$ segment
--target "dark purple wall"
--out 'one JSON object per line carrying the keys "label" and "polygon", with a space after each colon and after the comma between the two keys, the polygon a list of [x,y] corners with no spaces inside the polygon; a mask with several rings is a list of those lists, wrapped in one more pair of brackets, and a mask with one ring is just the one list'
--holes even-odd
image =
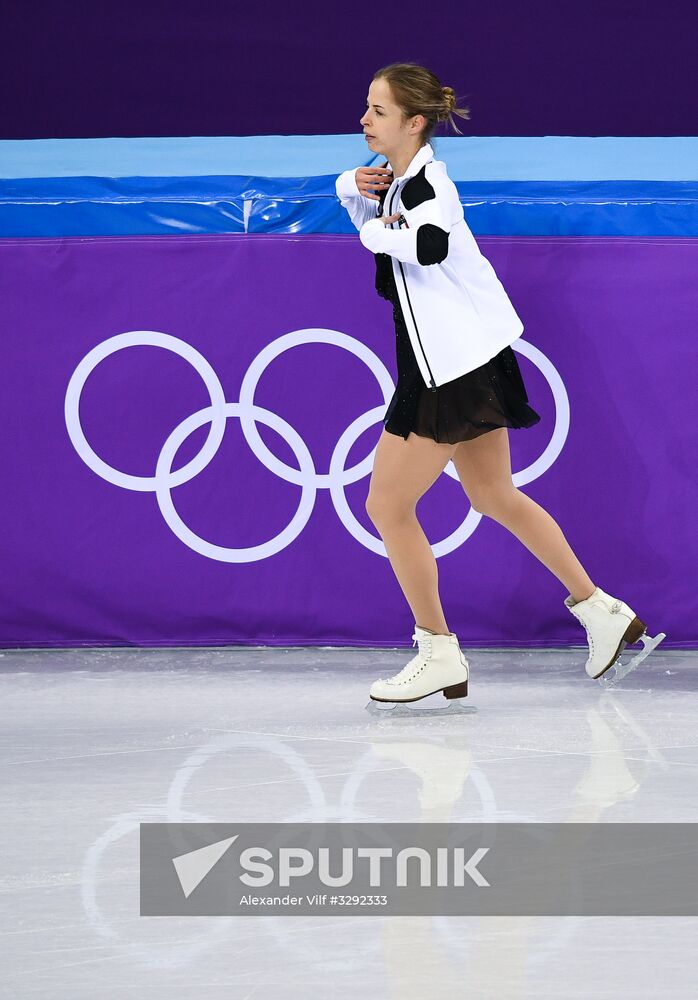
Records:
{"label": "dark purple wall", "polygon": [[589,0],[573,5],[565,0],[486,0],[482,3],[403,1],[390,5],[305,0],[301,3],[236,3],[229,0],[201,0],[187,4],[126,0],[122,3],[3,0],[0,16],[0,138],[357,133],[371,76],[379,66],[404,59],[428,66],[471,107],[471,121],[456,120],[466,135],[698,135],[696,26],[698,19],[696,0],[667,0],[659,5],[627,0]]}

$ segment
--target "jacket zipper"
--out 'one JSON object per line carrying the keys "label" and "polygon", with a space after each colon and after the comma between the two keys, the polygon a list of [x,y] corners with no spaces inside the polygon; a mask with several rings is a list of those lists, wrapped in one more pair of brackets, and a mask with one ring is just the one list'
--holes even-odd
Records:
{"label": "jacket zipper", "polygon": [[[408,304],[417,336],[424,360],[430,376],[430,385],[427,387],[432,391],[436,391],[436,386],[431,368],[428,362],[423,346],[412,308],[403,267],[402,262],[398,260],[402,277]],[[398,188],[391,196],[389,216],[393,214],[392,210],[394,202],[394,198]],[[392,222],[390,227],[393,228]]]}

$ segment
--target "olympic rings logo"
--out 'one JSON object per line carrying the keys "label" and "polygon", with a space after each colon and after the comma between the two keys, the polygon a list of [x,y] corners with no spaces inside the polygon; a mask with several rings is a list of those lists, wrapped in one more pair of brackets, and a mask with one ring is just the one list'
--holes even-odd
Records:
{"label": "olympic rings logo", "polygon": [[[65,396],[65,422],[71,442],[83,462],[102,479],[122,488],[144,492],[154,492],[162,515],[174,535],[189,548],[207,558],[230,563],[244,563],[265,559],[284,549],[299,536],[312,514],[318,488],[329,489],[337,515],[348,532],[367,549],[388,558],[383,542],[364,528],[349,508],[343,488],[372,473],[375,448],[362,461],[347,469],[346,460],[350,449],[364,431],[382,421],[395,387],[386,366],[365,344],[341,332],[318,328],[307,328],[287,333],[268,344],[253,360],[244,377],[238,403],[227,402],[218,375],[202,354],[182,339],[156,331],[130,331],[110,337],[91,350],[78,365],[70,379]],[[123,349],[134,346],[156,346],[177,354],[192,365],[206,386],[211,403],[183,420],[170,434],[159,453],[153,477],[130,475],[107,464],[93,451],[80,424],[79,407],[81,394],[88,377],[102,360]],[[244,548],[225,547],[210,542],[195,534],[182,520],[174,506],[172,488],[190,481],[207,466],[216,454],[224,436],[228,417],[239,417],[243,435],[258,460],[272,473],[301,489],[298,507],[288,526],[267,542]],[[312,343],[330,344],[345,350],[364,362],[377,379],[384,403],[358,416],[341,435],[334,449],[328,473],[317,473],[308,447],[293,427],[277,414],[253,402],[259,379],[271,362],[291,348]],[[538,459],[512,476],[514,485],[521,486],[538,478],[553,464],[563,448],[569,428],[569,401],[562,379],[550,360],[535,347],[520,338],[511,345],[538,367],[551,388],[555,404],[555,423],[550,441]],[[470,508],[462,523],[448,536],[431,546],[436,557],[446,554],[462,544],[473,532],[483,516]],[[266,446],[256,428],[257,421],[270,427],[286,441],[298,460],[298,470],[279,460]],[[173,459],[186,438],[204,424],[210,424],[209,434],[200,452],[179,470],[172,470]],[[443,472],[457,480],[457,475],[450,461]]]}

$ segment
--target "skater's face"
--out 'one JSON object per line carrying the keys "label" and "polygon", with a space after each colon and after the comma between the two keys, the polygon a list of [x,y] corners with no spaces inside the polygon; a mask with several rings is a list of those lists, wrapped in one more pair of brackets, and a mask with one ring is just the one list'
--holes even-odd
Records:
{"label": "skater's face", "polygon": [[388,82],[382,78],[372,82],[369,88],[366,111],[360,121],[364,134],[369,137],[365,140],[369,149],[386,156],[391,163],[402,160],[406,154],[411,153],[421,144],[420,134],[426,123],[425,117],[421,114],[405,120],[400,107],[394,102]]}

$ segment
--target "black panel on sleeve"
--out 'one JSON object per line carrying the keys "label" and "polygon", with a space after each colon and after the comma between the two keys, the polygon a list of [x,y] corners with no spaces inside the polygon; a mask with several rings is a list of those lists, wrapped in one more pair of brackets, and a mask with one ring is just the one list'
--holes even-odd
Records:
{"label": "black panel on sleeve", "polygon": [[445,259],[448,253],[449,243],[449,233],[432,223],[424,223],[418,227],[416,237],[416,253],[419,264],[424,265],[439,263]]}
{"label": "black panel on sleeve", "polygon": [[426,201],[434,199],[436,196],[434,188],[425,176],[426,163],[420,170],[420,171],[408,180],[402,188],[400,196],[403,205],[408,211],[417,207]]}

